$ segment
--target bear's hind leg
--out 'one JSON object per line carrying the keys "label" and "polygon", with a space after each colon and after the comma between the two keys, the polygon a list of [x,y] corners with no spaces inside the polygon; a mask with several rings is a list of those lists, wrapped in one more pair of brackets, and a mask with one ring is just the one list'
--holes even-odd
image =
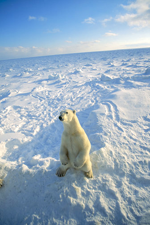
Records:
{"label": "bear's hind leg", "polygon": [[85,176],[88,178],[93,178],[93,173],[92,169],[88,172],[84,172]]}
{"label": "bear's hind leg", "polygon": [[61,165],[58,169],[56,173],[57,176],[60,177],[64,177],[66,173],[70,166],[69,165],[69,164],[65,165]]}
{"label": "bear's hind leg", "polygon": [[90,160],[90,157],[81,169],[84,173],[84,175],[88,178],[93,178],[92,164]]}

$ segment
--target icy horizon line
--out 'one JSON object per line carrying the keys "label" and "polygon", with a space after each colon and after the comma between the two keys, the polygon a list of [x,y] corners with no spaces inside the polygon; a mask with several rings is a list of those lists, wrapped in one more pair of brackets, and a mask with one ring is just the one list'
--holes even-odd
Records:
{"label": "icy horizon line", "polygon": [[118,49],[106,50],[92,51],[84,52],[80,52],[64,53],[52,54],[35,56],[27,57],[20,57],[12,58],[4,59],[0,59],[0,61],[14,60],[25,59],[35,58],[46,57],[54,56],[67,55],[83,54],[88,53],[86,54],[91,53],[106,52],[120,51],[124,50],[122,51],[135,50],[150,49],[150,47],[134,47],[132,48],[122,48]]}

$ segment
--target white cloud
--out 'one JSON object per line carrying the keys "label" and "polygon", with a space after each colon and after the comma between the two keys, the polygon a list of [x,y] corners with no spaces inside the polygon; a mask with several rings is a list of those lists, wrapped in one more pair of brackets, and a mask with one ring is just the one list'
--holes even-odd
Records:
{"label": "white cloud", "polygon": [[66,40],[67,43],[72,43],[72,41]]}
{"label": "white cloud", "polygon": [[150,5],[150,1],[148,0],[136,0],[136,1],[132,3],[129,5],[121,5],[123,8],[130,11],[131,10],[135,10],[133,9],[137,10],[137,11],[139,14],[144,12],[148,10],[149,10]]}
{"label": "white cloud", "polygon": [[90,17],[86,19],[82,22],[85,23],[90,24],[94,24],[95,20],[94,18]]}
{"label": "white cloud", "polygon": [[93,43],[100,43],[100,40],[94,40]]}
{"label": "white cloud", "polygon": [[29,20],[36,20],[37,18],[33,16],[29,16]]}
{"label": "white cloud", "polygon": [[100,40],[95,40],[91,41],[80,41],[79,44],[82,45],[92,46],[93,44],[100,43]]}
{"label": "white cloud", "polygon": [[141,28],[150,26],[150,0],[136,0],[136,1],[132,3],[129,5],[121,5],[124,9],[128,11],[129,12],[124,15],[120,15],[116,20],[118,22],[126,22],[129,26],[133,26]]}
{"label": "white cloud", "polygon": [[39,21],[46,21],[48,19],[46,18],[41,16],[41,17],[38,18]]}
{"label": "white cloud", "polygon": [[101,21],[100,21],[104,27],[105,25],[106,27],[106,23],[111,21],[113,18],[111,17],[106,19],[105,19]]}
{"label": "white cloud", "polygon": [[35,20],[42,21],[42,22],[47,20],[47,18],[40,16],[41,17],[29,16],[29,18],[27,19],[31,20]]}
{"label": "white cloud", "polygon": [[47,30],[47,33],[56,33],[60,32],[60,30],[56,28],[57,29]]}
{"label": "white cloud", "polygon": [[110,32],[108,32],[104,34],[106,35],[104,36],[110,36],[108,37],[113,36],[117,36],[118,34]]}

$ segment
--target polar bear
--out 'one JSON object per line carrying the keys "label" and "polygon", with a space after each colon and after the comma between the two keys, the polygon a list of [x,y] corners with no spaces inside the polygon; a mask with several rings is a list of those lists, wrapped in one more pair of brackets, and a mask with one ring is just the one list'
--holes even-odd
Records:
{"label": "polar bear", "polygon": [[92,162],[91,164],[90,158],[89,151],[90,153],[91,146],[90,142],[83,128],[82,128],[76,115],[76,111],[67,109],[68,110],[62,111],[61,110],[60,115],[59,118],[61,122],[62,120],[64,127],[64,129],[61,140],[60,155],[60,160],[62,165],[57,169],[56,175],[60,177],[65,176],[67,170],[71,167],[83,171],[86,177],[91,178],[93,177],[92,166]]}

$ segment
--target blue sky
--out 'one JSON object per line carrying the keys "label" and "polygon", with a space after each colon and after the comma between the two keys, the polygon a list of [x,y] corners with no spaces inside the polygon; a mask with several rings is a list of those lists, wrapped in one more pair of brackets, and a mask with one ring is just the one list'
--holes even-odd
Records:
{"label": "blue sky", "polygon": [[20,58],[37,56],[83,52],[99,51],[108,50],[133,48],[150,47],[150,0],[68,0],[0,0],[0,59]]}

